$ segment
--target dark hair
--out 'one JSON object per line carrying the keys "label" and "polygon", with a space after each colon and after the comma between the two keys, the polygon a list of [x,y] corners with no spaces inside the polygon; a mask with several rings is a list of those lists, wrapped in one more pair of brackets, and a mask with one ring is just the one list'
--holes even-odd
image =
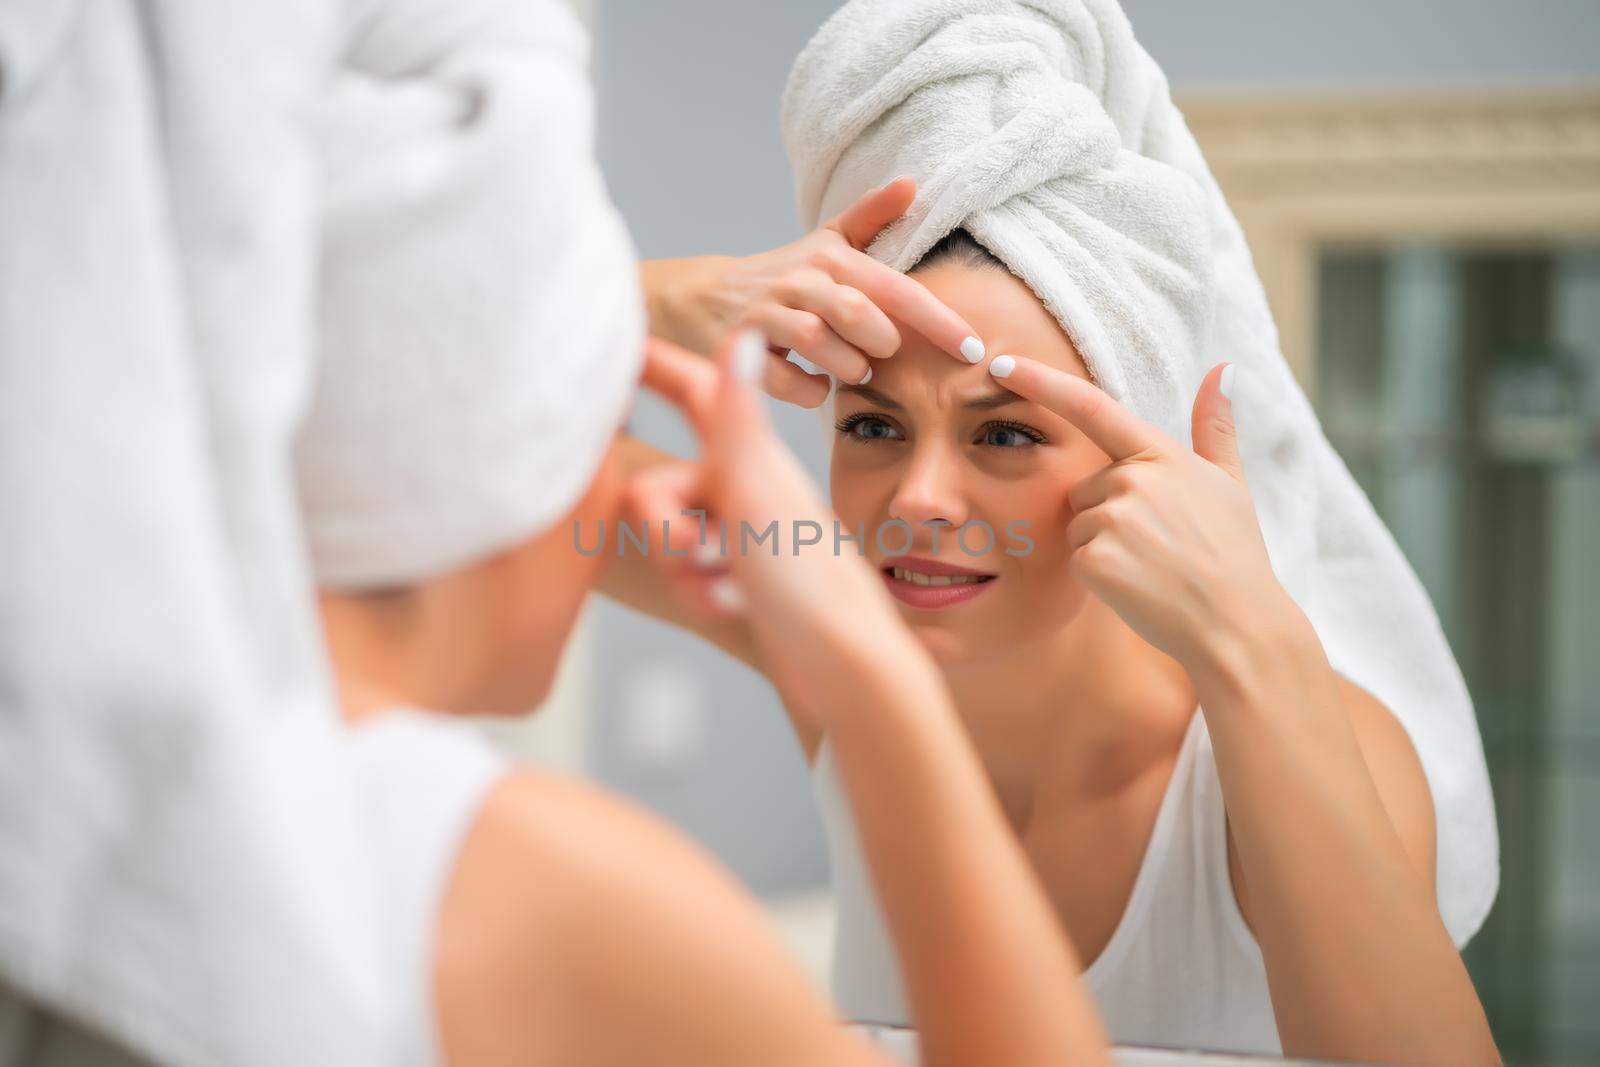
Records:
{"label": "dark hair", "polygon": [[996,269],[1009,272],[1007,265],[981,244],[965,229],[957,228],[935,243],[917,262],[908,273],[946,261],[954,261],[957,265],[980,269]]}

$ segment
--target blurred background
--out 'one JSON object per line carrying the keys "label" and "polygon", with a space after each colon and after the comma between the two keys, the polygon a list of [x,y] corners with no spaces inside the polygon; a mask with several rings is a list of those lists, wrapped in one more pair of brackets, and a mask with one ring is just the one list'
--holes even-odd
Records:
{"label": "blurred background", "polygon": [[[1600,1063],[1600,498],[1600,0],[1359,0],[1316,4],[1268,0],[1123,0],[1138,37],[1159,62],[1246,231],[1294,369],[1327,430],[1427,586],[1476,701],[1496,792],[1504,872],[1496,909],[1466,954],[1504,1054],[1512,1064]],[[762,896],[819,981],[825,972],[831,919],[825,852],[805,768],[771,691],[751,673],[679,634],[608,603],[592,608],[546,715],[500,732],[507,744],[549,767],[592,774],[648,804],[707,845]],[[776,112],[789,64],[835,1],[575,0],[595,34],[601,156],[611,188],[645,257],[756,253],[800,236]],[[821,475],[821,440],[809,413],[777,412],[793,445]],[[686,455],[689,438],[666,411],[652,406],[637,416],[646,437]]]}

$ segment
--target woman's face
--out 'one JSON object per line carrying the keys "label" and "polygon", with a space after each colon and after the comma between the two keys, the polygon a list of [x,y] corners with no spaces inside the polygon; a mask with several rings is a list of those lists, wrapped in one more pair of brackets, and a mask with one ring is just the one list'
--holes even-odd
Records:
{"label": "woman's face", "polygon": [[[830,481],[834,508],[847,528],[865,527],[865,555],[880,570],[904,617],[938,659],[947,663],[970,662],[1009,652],[1058,630],[1080,610],[1087,593],[1069,574],[1065,529],[1073,514],[1066,493],[1077,481],[1109,464],[1109,458],[1064,419],[1011,393],[989,375],[987,363],[963,364],[906,329],[903,344],[894,357],[874,362],[870,384],[838,386]],[[917,272],[917,279],[978,330],[991,354],[1024,354],[1087,379],[1087,370],[1070,341],[1027,286],[1008,272],[946,261]]]}

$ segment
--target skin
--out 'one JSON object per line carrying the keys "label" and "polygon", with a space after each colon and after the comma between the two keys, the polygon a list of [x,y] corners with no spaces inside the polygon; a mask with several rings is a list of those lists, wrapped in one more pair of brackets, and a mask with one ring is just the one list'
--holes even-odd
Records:
{"label": "skin", "polygon": [[[1312,626],[1272,574],[1233,442],[1232,407],[1218,388],[1221,364],[1208,375],[1194,406],[1193,450],[1160,434],[1097,390],[1068,338],[1023,283],[1004,272],[943,263],[917,274],[917,281],[976,328],[994,351],[1028,353],[1004,382],[983,366],[963,366],[909,330],[896,357],[876,367],[868,390],[841,387],[836,415],[857,424],[835,441],[831,477],[834,507],[847,523],[904,519],[922,532],[911,554],[991,571],[998,579],[972,602],[936,613],[898,605],[903,618],[938,661],[1004,810],[1073,942],[1091,960],[1106,945],[1124,909],[1189,717],[1199,704],[1211,733],[1229,819],[1229,859],[1236,898],[1263,951],[1278,1030],[1288,1055],[1364,1061],[1455,1064],[1499,1062],[1483,1012],[1434,903],[1434,815],[1426,781],[1404,731],[1387,708],[1332,670]],[[1031,522],[1032,555],[973,559],[948,541],[935,553],[927,521],[985,519],[997,530],[1019,517]],[[704,604],[699,613],[665,613],[764,670],[767,661],[736,620]],[[609,587],[621,598],[653,611],[663,600],[623,571]],[[822,733],[803,716],[792,716],[800,743],[813,754]],[[660,459],[635,443],[628,461],[645,467]],[[973,411],[969,403],[1014,393],[1009,404]],[[996,419],[1018,422],[1042,439],[995,425]],[[870,562],[882,564],[882,553],[868,540]]]}
{"label": "skin", "polygon": [[[519,771],[505,777],[484,802],[457,859],[436,929],[434,987],[445,1060],[454,1067],[537,1063],[733,1065],[772,1064],[883,1065],[887,1061],[841,1028],[771,930],[757,903],[702,851],[649,814],[595,787]],[[1106,1037],[1085,996],[1074,988],[1079,963],[995,801],[933,661],[900,622],[876,575],[859,560],[810,552],[739,560],[710,580],[735,582],[758,622],[744,632],[789,693],[791,713],[834,738],[869,863],[878,878],[930,1065],[1105,1063]],[[833,521],[818,493],[768,424],[755,384],[662,343],[650,346],[645,381],[681,408],[700,434],[703,459],[670,485],[641,476],[634,485],[614,448],[585,496],[563,522],[515,547],[402,593],[362,596],[323,591],[320,601],[344,711],[352,722],[394,706],[425,706],[448,712],[523,711],[547,696],[560,650],[610,553],[585,558],[573,547],[572,522],[613,524],[624,501],[636,496],[706,509],[718,519],[760,525],[777,516]],[[856,605],[875,636],[865,641],[831,607],[842,599]]]}
{"label": "skin", "polygon": [[[917,332],[939,349],[962,362],[961,345],[976,334],[969,323],[925,288],[865,254],[865,249],[885,226],[905,213],[917,195],[915,181],[904,176],[866,193],[842,213],[793,243],[750,257],[707,256],[643,262],[640,273],[653,335],[705,354],[732,330],[749,326],[764,331],[772,357],[767,364],[762,385],[773,397],[813,408],[827,398],[829,374],[849,382],[861,381],[875,364],[900,350],[903,325]],[[826,373],[809,374],[784,358],[790,349],[805,357]]]}

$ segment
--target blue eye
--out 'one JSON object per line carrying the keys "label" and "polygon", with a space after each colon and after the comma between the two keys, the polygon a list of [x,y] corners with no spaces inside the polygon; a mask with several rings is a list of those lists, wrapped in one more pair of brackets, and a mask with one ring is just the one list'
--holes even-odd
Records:
{"label": "blue eye", "polygon": [[979,443],[987,446],[1005,449],[1027,448],[1046,442],[1043,435],[1025,424],[1006,421],[988,423],[980,430]]}
{"label": "blue eye", "polygon": [[862,441],[895,440],[903,439],[899,430],[886,420],[878,416],[865,413],[859,413],[840,420],[836,425],[836,431],[848,437]]}

